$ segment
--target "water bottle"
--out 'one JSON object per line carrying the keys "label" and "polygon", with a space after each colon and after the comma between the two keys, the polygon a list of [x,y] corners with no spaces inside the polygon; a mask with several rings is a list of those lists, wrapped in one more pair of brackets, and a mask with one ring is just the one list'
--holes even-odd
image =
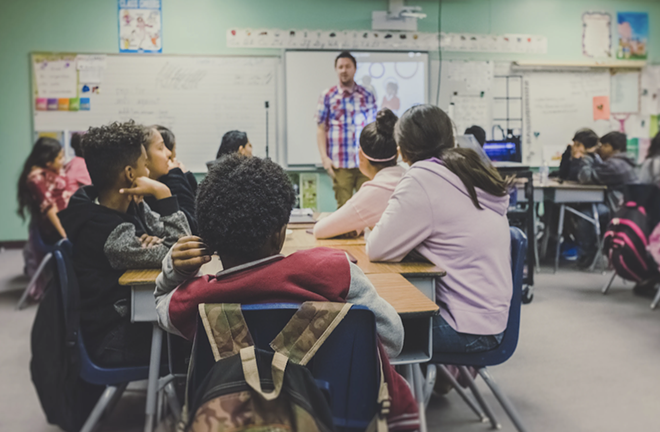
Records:
{"label": "water bottle", "polygon": [[549,166],[546,160],[544,160],[543,163],[539,169],[540,179],[540,183],[543,187],[544,186],[548,184],[549,172]]}

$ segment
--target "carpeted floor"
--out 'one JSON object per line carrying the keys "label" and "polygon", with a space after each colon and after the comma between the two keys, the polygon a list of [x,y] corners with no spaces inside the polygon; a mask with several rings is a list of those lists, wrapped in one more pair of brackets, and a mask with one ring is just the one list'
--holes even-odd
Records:
{"label": "carpeted floor", "polygon": [[[632,284],[616,279],[608,295],[602,296],[600,289],[607,279],[605,275],[565,270],[553,275],[544,267],[536,276],[535,297],[532,303],[523,307],[521,337],[517,352],[506,364],[491,368],[491,373],[515,405],[529,430],[535,432],[619,432],[623,431],[638,432],[660,430],[657,424],[657,414],[660,408],[660,388],[657,384],[660,354],[660,310],[653,311],[649,309],[650,300],[634,297],[631,292]],[[27,281],[21,276],[22,262],[20,251],[10,250],[0,253],[0,408],[0,431],[20,431],[43,432],[60,430],[47,424],[30,380],[29,369],[29,335],[36,307],[18,312],[13,309]],[[446,396],[431,400],[427,413],[429,430],[459,432],[487,431],[488,423],[480,423],[454,391]],[[102,431],[142,431],[144,394],[137,388],[127,392],[103,426]],[[482,381],[477,382],[501,422],[504,430],[515,430]]]}

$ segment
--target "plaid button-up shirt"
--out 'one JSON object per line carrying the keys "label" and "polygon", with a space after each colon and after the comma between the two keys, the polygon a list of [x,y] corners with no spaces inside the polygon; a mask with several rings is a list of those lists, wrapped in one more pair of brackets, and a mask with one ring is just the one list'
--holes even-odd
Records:
{"label": "plaid button-up shirt", "polygon": [[352,91],[343,89],[339,86],[334,86],[322,93],[319,99],[316,116],[317,124],[326,124],[327,154],[337,168],[357,168],[359,164],[358,150],[359,146],[359,137],[362,130],[367,124],[375,121],[377,109],[374,96],[362,86],[355,84]]}

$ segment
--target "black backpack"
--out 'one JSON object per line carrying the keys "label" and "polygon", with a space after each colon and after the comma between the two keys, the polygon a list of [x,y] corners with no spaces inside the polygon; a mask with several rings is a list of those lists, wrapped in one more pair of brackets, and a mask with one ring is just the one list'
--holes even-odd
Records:
{"label": "black backpack", "polygon": [[657,267],[647,252],[648,241],[650,230],[647,213],[644,207],[633,201],[629,201],[624,204],[615,214],[606,231],[603,242],[603,250],[616,274],[624,279],[639,282],[654,276],[657,272]]}
{"label": "black backpack", "polygon": [[[58,426],[67,432],[78,432],[81,428],[103,391],[105,387],[90,384],[81,380],[79,376],[80,371],[79,354],[77,342],[79,326],[78,293],[75,279],[67,284],[67,278],[75,275],[66,250],[67,243],[65,239],[59,243],[54,255],[55,271],[36,314],[31,333],[31,347],[32,357],[30,363],[31,377],[48,422]],[[64,262],[65,268],[61,268]]]}

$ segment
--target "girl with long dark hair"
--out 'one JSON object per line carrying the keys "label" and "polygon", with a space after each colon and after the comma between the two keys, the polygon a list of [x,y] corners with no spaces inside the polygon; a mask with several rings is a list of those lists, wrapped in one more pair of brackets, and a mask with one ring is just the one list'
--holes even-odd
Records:
{"label": "girl with long dark hair", "polygon": [[54,243],[61,238],[65,238],[66,234],[56,213],[66,208],[71,194],[67,189],[67,180],[62,174],[62,169],[64,165],[64,152],[59,141],[48,137],[41,137],[36,142],[30,154],[24,164],[17,186],[18,214],[24,221],[30,215],[31,223],[36,224],[43,239],[47,243]]}
{"label": "girl with long dark hair", "polygon": [[493,167],[485,165],[474,150],[455,147],[452,122],[444,111],[433,105],[418,105],[407,110],[398,121],[394,132],[403,160],[411,165],[411,169],[405,174],[396,188],[382,217],[367,240],[367,253],[372,261],[400,261],[413,250],[447,271],[447,276],[440,279],[436,285],[436,298],[441,307],[441,314],[434,318],[434,350],[440,352],[477,352],[491,349],[499,344],[506,326],[512,293],[512,281],[510,261],[510,237],[507,217],[509,181],[502,179]]}

